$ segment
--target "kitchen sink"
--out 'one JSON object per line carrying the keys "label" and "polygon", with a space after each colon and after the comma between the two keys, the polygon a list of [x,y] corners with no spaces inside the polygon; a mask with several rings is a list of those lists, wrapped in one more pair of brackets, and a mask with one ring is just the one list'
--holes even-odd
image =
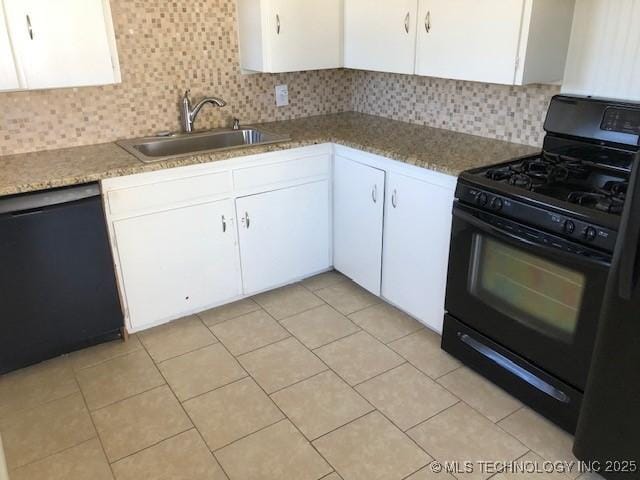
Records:
{"label": "kitchen sink", "polygon": [[150,163],[187,155],[233,149],[254,145],[271,144],[286,141],[291,138],[287,135],[270,133],[254,128],[241,128],[236,130],[228,129],[213,130],[200,133],[182,134],[177,134],[165,136],[148,137],[117,142],[117,144],[145,163]]}

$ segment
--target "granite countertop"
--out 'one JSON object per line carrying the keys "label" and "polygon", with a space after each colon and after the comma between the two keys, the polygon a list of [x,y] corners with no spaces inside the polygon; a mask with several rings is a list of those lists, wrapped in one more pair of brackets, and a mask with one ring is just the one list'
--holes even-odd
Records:
{"label": "granite countertop", "polygon": [[144,164],[114,143],[110,143],[5,156],[0,156],[0,196],[90,182],[115,177],[175,167],[218,161],[243,156],[324,143],[336,143],[443,173],[454,175],[471,168],[489,165],[536,152],[538,148],[440,129],[416,125],[364,114],[349,112],[261,124],[259,128],[276,133],[288,133],[292,140],[277,144],[246,147],[232,150],[188,156],[150,164]]}

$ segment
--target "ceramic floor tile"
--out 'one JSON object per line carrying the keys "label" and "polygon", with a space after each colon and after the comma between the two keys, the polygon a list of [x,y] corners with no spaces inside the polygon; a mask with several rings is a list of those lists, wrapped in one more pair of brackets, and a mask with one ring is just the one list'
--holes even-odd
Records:
{"label": "ceramic floor tile", "polygon": [[346,317],[327,305],[323,305],[285,319],[280,323],[310,349],[314,349],[336,340],[354,333],[360,330],[353,322]]}
{"label": "ceramic floor tile", "polygon": [[417,332],[390,343],[389,346],[411,363],[426,374],[435,379],[460,367],[461,363],[440,348],[441,336],[427,329],[424,329]]}
{"label": "ceramic floor tile", "polygon": [[340,282],[347,280],[347,278],[340,273],[336,271],[330,271],[306,279],[301,282],[301,284],[311,291],[315,291],[324,288],[326,288]]}
{"label": "ceramic floor tile", "polygon": [[82,443],[97,436],[81,394],[76,393],[67,397],[53,401],[30,410],[20,412],[0,421],[0,426],[7,464],[10,469],[28,464]]}
{"label": "ceramic floor tile", "polygon": [[226,476],[196,430],[192,429],[162,442],[113,464],[113,470],[117,480],[158,480],[162,479],[183,480],[227,480]]}
{"label": "ceramic floor tile", "polygon": [[404,363],[404,359],[374,338],[366,332],[360,332],[315,350],[316,354],[337,373],[351,385],[355,385]]}
{"label": "ceramic floor tile", "polygon": [[408,315],[394,307],[384,303],[380,303],[355,313],[349,317],[352,321],[384,343],[388,343],[415,332],[423,329],[423,325]]}
{"label": "ceramic floor tile", "polygon": [[90,410],[95,410],[153,388],[165,384],[164,380],[146,351],[141,350],[106,361],[92,367],[82,369],[77,372],[77,378]]}
{"label": "ceramic floor tile", "polygon": [[465,367],[463,367],[452,372],[438,379],[439,383],[468,404],[494,422],[499,421],[522,407],[522,403],[494,384],[480,375]]}
{"label": "ceramic floor tile", "polygon": [[159,363],[158,367],[180,401],[184,401],[188,399],[233,382],[247,375],[235,358],[227,352],[223,346],[218,343],[190,353]]}
{"label": "ceramic floor tile", "polygon": [[334,472],[322,478],[321,480],[344,480],[336,473]]}
{"label": "ceramic floor tile", "polygon": [[[528,408],[523,408],[498,423],[499,426],[517,438],[523,443],[546,460],[551,461],[557,461],[572,462],[577,460],[572,453],[573,441],[573,437],[569,434],[552,423],[548,420]],[[571,476],[577,476],[577,473]]]}
{"label": "ceramic floor tile", "polygon": [[415,473],[406,478],[406,480],[456,480],[456,478],[448,473],[440,471],[439,464],[435,463],[439,466],[433,468],[434,463],[432,463]]}
{"label": "ceramic floor tile", "polygon": [[216,450],[260,429],[275,423],[282,419],[283,415],[273,402],[251,378],[247,378],[185,402],[184,407],[211,450]]}
{"label": "ceramic floor tile", "polygon": [[408,364],[404,364],[390,371],[361,384],[356,387],[357,391],[400,428],[406,430],[420,423],[438,413],[450,407],[459,401],[456,397],[414,367]]}
{"label": "ceramic floor tile", "polygon": [[289,338],[238,357],[241,364],[267,393],[271,393],[322,372],[328,368],[322,361],[295,338]]}
{"label": "ceramic floor tile", "polygon": [[331,371],[327,371],[273,394],[272,398],[280,408],[308,439],[313,440],[373,410],[372,406],[347,384]]}
{"label": "ceramic floor tile", "polygon": [[95,438],[88,441],[41,460],[11,471],[11,480],[113,480],[112,473],[99,440]]}
{"label": "ceramic floor tile", "polygon": [[193,315],[189,317],[183,318],[140,333],[140,339],[153,359],[158,362],[192,351],[217,342],[209,330],[202,322],[198,316]]}
{"label": "ceramic floor tile", "polygon": [[75,352],[70,355],[70,359],[74,369],[77,370],[88,367],[94,366],[108,360],[128,354],[143,348],[137,336],[138,335],[130,335],[127,341],[120,340],[116,340],[98,345]]}
{"label": "ceramic floor tile", "polygon": [[512,464],[508,464],[507,469],[493,476],[491,480],[567,480],[569,477],[559,469],[550,473],[548,470],[554,466],[549,464],[543,458],[533,452],[529,452]]}
{"label": "ceramic floor tile", "polygon": [[217,324],[261,309],[261,307],[251,299],[244,299],[212,309],[197,314],[207,326],[211,327]]}
{"label": "ceramic floor tile", "polygon": [[306,480],[317,480],[325,476],[333,470],[308,442],[288,420],[284,420],[278,423],[251,435],[215,453],[222,466],[232,480],[281,480],[285,479]]}
{"label": "ceramic floor tile", "polygon": [[212,327],[212,331],[221,342],[235,355],[239,355],[278,341],[288,337],[289,333],[270,316],[265,311],[256,311],[216,325]]}
{"label": "ceramic floor tile", "polygon": [[309,309],[324,304],[321,300],[308,290],[301,285],[296,284],[284,287],[258,295],[254,299],[259,304],[271,315],[278,320],[291,316]]}
{"label": "ceramic floor tile", "polygon": [[373,412],[313,442],[315,446],[345,480],[401,480],[429,463],[431,459],[426,453],[416,446],[414,442],[378,412]]}
{"label": "ceramic floor tile", "polygon": [[326,288],[318,290],[314,293],[334,308],[345,315],[349,315],[357,311],[380,302],[379,298],[352,282],[346,281],[338,283]]}
{"label": "ceramic floor tile", "polygon": [[446,462],[458,462],[462,465],[466,462],[473,462],[473,471],[460,473],[455,476],[464,479],[486,479],[489,475],[481,470],[479,462],[509,462],[517,459],[530,450],[513,437],[506,433],[492,422],[463,403],[459,403],[407,432],[419,445],[433,456],[442,464]]}
{"label": "ceramic floor tile", "polygon": [[65,397],[79,390],[68,357],[60,357],[42,363],[0,376],[0,418],[4,417],[18,411],[32,408],[50,401]]}
{"label": "ceramic floor tile", "polygon": [[163,440],[192,428],[192,424],[177,400],[167,386],[162,386],[106,407],[92,413],[94,421],[109,461],[113,462],[153,445]]}

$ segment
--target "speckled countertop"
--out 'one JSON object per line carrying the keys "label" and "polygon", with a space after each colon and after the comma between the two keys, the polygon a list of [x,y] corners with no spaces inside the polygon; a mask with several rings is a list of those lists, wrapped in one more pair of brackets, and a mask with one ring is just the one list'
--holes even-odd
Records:
{"label": "speckled countertop", "polygon": [[5,156],[0,156],[0,196],[89,182],[107,178],[169,168],[223,160],[247,155],[287,149],[322,143],[335,143],[358,149],[429,169],[453,175],[472,168],[500,162],[537,151],[535,147],[522,145],[439,129],[416,125],[358,113],[343,113],[261,124],[262,129],[276,133],[288,133],[292,140],[278,144],[248,147],[232,150],[187,156],[182,158],[150,164],[144,164],[115,144],[111,143]]}

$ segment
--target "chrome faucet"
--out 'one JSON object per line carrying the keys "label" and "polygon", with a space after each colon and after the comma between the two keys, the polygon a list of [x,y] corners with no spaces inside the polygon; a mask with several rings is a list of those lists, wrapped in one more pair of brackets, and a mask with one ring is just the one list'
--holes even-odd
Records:
{"label": "chrome faucet", "polygon": [[222,107],[226,106],[226,102],[224,100],[214,97],[205,97],[193,107],[192,107],[189,95],[191,90],[187,90],[184,95],[181,102],[181,120],[183,132],[188,133],[193,132],[194,123],[200,111],[204,105],[208,103],[217,107]]}

